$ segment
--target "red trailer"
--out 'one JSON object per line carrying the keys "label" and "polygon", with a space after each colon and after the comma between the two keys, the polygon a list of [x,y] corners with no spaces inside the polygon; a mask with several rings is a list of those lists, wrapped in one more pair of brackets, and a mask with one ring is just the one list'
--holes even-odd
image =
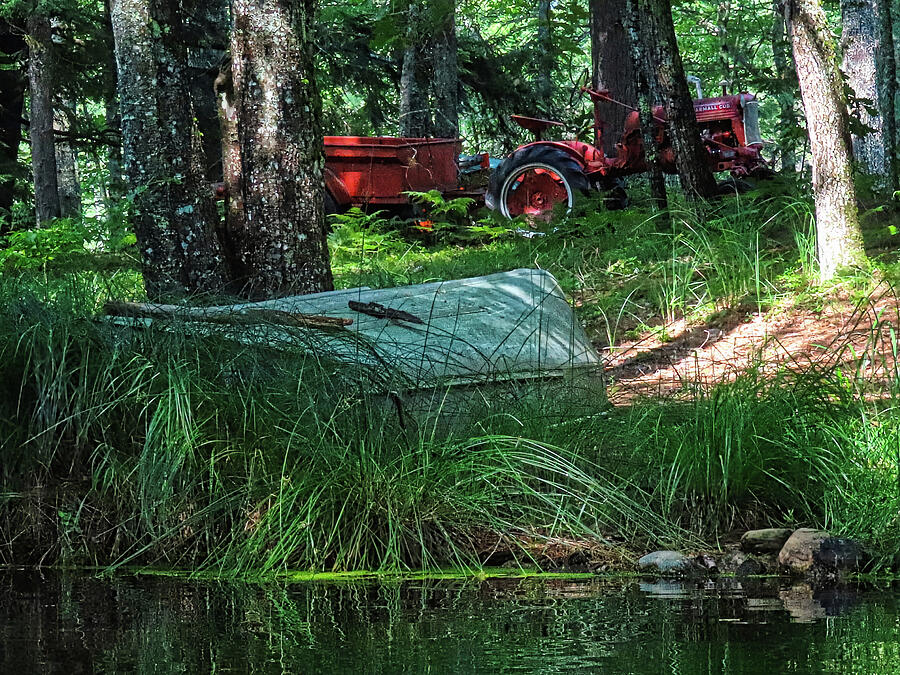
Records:
{"label": "red trailer", "polygon": [[459,194],[458,165],[461,143],[458,139],[377,137],[326,136],[324,140],[325,154],[326,211],[341,211],[351,206],[399,206],[409,203],[403,192],[437,190],[441,192]]}

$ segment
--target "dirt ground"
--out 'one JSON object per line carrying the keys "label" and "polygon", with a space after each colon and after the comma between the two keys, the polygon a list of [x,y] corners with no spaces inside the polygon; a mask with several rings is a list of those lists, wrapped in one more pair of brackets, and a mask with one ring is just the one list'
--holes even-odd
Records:
{"label": "dirt ground", "polygon": [[754,366],[773,373],[780,368],[801,368],[839,365],[848,376],[858,374],[871,384],[885,383],[893,376],[900,330],[900,302],[896,289],[884,283],[864,299],[855,301],[847,297],[833,297],[814,306],[779,306],[765,313],[735,310],[703,325],[688,325],[683,320],[667,325],[665,333],[671,338],[663,342],[655,333],[648,333],[635,340],[622,342],[601,351],[606,355],[610,401],[615,404],[628,404],[642,397],[690,397],[703,387],[734,378],[736,374]]}

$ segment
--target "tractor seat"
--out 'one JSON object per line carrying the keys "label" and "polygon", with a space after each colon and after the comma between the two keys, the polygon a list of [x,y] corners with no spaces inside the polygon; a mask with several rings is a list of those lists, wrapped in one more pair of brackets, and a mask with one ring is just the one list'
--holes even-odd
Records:
{"label": "tractor seat", "polygon": [[534,133],[540,141],[543,132],[553,126],[564,127],[564,124],[560,122],[518,115],[512,115],[511,119],[521,127]]}

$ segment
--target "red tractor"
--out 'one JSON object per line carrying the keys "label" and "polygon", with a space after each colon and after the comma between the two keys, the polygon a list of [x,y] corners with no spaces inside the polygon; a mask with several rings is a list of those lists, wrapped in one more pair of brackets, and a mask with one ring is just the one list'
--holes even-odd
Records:
{"label": "red tractor", "polygon": [[[609,92],[582,88],[594,102],[594,145],[578,141],[556,141],[542,140],[543,133],[552,126],[564,126],[557,122],[513,115],[513,120],[536,135],[536,141],[519,147],[494,171],[486,196],[486,205],[510,219],[521,215],[547,220],[557,205],[564,204],[570,209],[580,196],[594,190],[605,191],[607,208],[623,208],[628,204],[621,178],[646,171],[638,111],[632,109],[626,118],[624,131],[616,146],[616,157],[606,157],[603,148],[603,121],[598,110],[601,102],[625,105],[611,98]],[[760,153],[763,143],[759,132],[758,103],[752,94],[743,93],[694,100],[694,109],[712,172],[729,171],[734,179],[771,177],[771,169]],[[653,110],[656,137],[663,172],[675,174],[674,152],[666,130],[666,116],[662,106]]]}

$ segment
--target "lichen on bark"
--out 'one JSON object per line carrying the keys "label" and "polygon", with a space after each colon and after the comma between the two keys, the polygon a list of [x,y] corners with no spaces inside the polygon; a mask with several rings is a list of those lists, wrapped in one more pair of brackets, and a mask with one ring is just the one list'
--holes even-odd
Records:
{"label": "lichen on bark", "polygon": [[233,103],[239,156],[233,164],[240,170],[240,181],[234,180],[229,199],[240,204],[240,210],[230,208],[229,235],[233,240],[244,278],[239,280],[242,293],[251,298],[308,293],[333,289],[333,284],[324,226],[324,161],[321,125],[321,103],[316,85],[310,36],[316,9],[316,0],[234,0],[232,5],[233,27],[231,41]]}

